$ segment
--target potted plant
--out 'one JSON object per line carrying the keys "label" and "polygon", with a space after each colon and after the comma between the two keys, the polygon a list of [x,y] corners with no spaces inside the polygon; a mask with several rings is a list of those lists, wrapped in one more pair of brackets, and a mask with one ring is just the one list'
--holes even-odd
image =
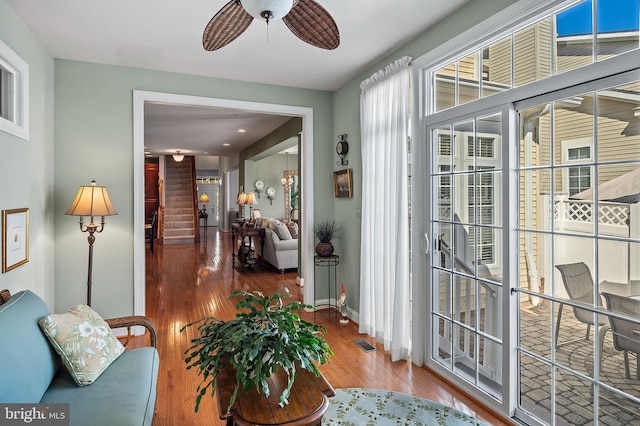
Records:
{"label": "potted plant", "polygon": [[289,393],[295,379],[297,365],[319,375],[316,363],[322,364],[328,361],[328,356],[333,354],[323,336],[327,328],[302,320],[297,312],[301,309],[314,309],[314,307],[295,301],[285,304],[284,299],[292,297],[285,286],[282,293],[278,291],[268,297],[259,292],[235,291],[229,299],[239,299],[236,305],[238,312],[233,320],[225,321],[211,317],[203,318],[182,327],[181,332],[190,327],[197,326],[198,336],[191,340],[192,346],[185,351],[187,369],[196,368],[202,380],[197,389],[195,411],[197,412],[203,396],[207,394],[208,388],[213,398],[215,391],[214,384],[217,376],[224,368],[233,368],[235,372],[236,384],[226,413],[230,413],[240,387],[248,391],[254,388],[268,396],[269,392],[267,379],[281,368],[285,371],[289,384],[279,397],[280,406],[287,405]]}
{"label": "potted plant", "polygon": [[314,224],[313,228],[315,236],[318,238],[319,242],[316,246],[315,250],[318,256],[325,257],[332,256],[334,249],[332,242],[332,239],[338,236],[339,226],[334,220],[324,220]]}

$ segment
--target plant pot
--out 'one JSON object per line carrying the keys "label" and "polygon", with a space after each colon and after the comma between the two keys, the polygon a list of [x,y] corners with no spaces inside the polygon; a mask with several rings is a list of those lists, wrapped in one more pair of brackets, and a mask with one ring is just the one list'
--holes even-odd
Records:
{"label": "plant pot", "polygon": [[325,243],[319,242],[321,243],[318,243],[315,249],[317,255],[321,257],[328,257],[332,255],[334,251],[334,247],[331,242]]}

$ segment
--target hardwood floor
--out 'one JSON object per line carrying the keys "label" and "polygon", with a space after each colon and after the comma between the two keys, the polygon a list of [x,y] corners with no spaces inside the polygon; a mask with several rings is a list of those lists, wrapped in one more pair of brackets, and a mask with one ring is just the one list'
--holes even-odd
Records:
{"label": "hardwood floor", "polygon": [[[185,370],[184,352],[190,345],[191,331],[179,332],[183,326],[204,316],[214,316],[221,319],[229,319],[235,315],[235,306],[227,297],[235,290],[240,289],[270,293],[282,286],[287,286],[295,298],[302,300],[301,289],[296,286],[296,272],[281,274],[267,267],[262,270],[249,270],[245,272],[231,265],[231,235],[209,226],[207,237],[199,243],[175,245],[156,245],[153,254],[147,248],[146,263],[146,303],[147,315],[156,321],[158,328],[158,349],[161,361],[158,382],[154,426],[211,425],[222,425],[214,398],[204,398],[198,413],[194,413],[194,401],[200,378],[194,370]],[[357,325],[352,322],[346,325],[339,324],[335,316],[324,312],[302,314],[306,319],[325,325],[327,329],[326,339],[334,353],[329,363],[320,367],[325,377],[335,388],[350,387],[363,387],[393,390],[412,394],[448,405],[475,416],[491,425],[511,425],[425,368],[421,368],[404,361],[392,363],[388,354],[368,336],[358,334]],[[365,352],[352,342],[363,337],[377,347],[377,351]]]}

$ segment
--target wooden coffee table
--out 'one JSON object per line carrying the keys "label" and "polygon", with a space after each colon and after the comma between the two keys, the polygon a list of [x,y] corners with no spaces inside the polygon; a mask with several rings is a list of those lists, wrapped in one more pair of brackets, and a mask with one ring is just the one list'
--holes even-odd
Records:
{"label": "wooden coffee table", "polygon": [[323,416],[329,406],[328,397],[335,396],[335,391],[322,375],[316,376],[307,370],[298,367],[295,380],[291,392],[288,405],[283,408],[278,405],[278,401],[281,390],[287,386],[287,376],[281,368],[269,380],[270,397],[266,397],[263,393],[253,389],[247,392],[240,388],[231,412],[227,415],[226,411],[235,385],[235,373],[233,369],[226,369],[215,379],[215,392],[220,418],[226,421],[227,425],[239,425],[243,426],[256,425],[320,425]]}

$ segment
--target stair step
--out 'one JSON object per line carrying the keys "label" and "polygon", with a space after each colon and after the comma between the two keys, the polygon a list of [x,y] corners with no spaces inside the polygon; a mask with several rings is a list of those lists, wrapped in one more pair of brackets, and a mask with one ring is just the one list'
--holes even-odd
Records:
{"label": "stair step", "polygon": [[[191,193],[190,195],[184,194],[178,194],[174,193],[166,197],[166,204],[191,204],[193,201],[193,196]],[[185,190],[180,190],[183,191]]]}
{"label": "stair step", "polygon": [[195,237],[195,229],[193,228],[175,228],[171,229],[165,229],[164,234],[164,238],[187,237]]}
{"label": "stair step", "polygon": [[171,221],[167,220],[166,222],[165,220],[165,230],[174,229],[194,229],[193,226],[193,220],[177,221]]}
{"label": "stair step", "polygon": [[187,244],[194,243],[195,241],[195,237],[186,237],[188,238],[182,237],[165,237],[163,241],[163,244]]}
{"label": "stair step", "polygon": [[180,207],[176,208],[172,207],[166,207],[165,210],[165,215],[170,214],[192,214],[194,213],[193,206],[189,206],[191,207]]}
{"label": "stair step", "polygon": [[185,222],[189,221],[189,222],[193,223],[194,218],[194,214],[192,213],[187,213],[185,214],[175,214],[165,215],[165,222]]}

